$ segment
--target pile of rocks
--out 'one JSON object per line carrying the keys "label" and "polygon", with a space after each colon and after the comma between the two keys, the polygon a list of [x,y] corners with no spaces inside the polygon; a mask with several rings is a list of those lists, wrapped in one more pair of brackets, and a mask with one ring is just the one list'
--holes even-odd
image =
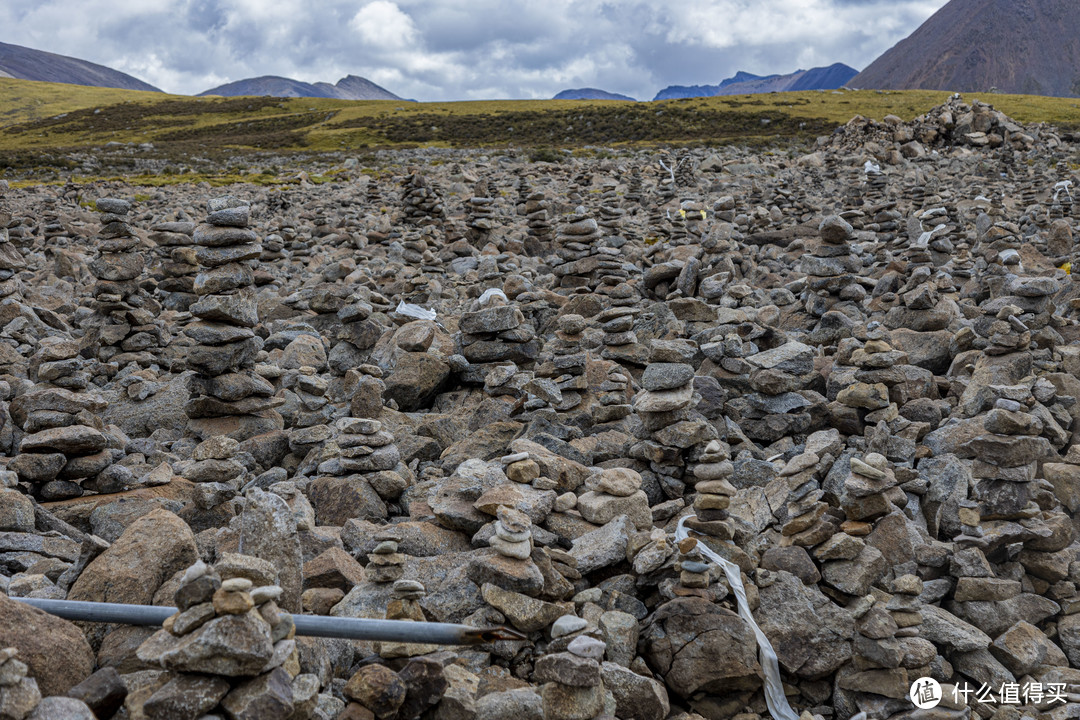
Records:
{"label": "pile of rocks", "polygon": [[151,299],[137,282],[146,272],[145,258],[140,249],[142,242],[126,219],[132,205],[126,200],[102,198],[95,203],[101,215],[102,227],[98,235],[100,254],[89,266],[97,281],[93,289],[96,331],[99,335],[96,341],[98,359],[113,362],[122,367],[133,362],[145,367],[155,363],[159,352],[168,342],[155,318],[160,314],[161,306]]}
{"label": "pile of rocks", "polygon": [[262,341],[252,330],[259,322],[253,272],[250,261],[260,258],[262,249],[255,232],[247,228],[251,207],[236,198],[223,197],[210,201],[206,222],[195,229],[193,237],[200,270],[193,283],[193,291],[199,298],[189,309],[197,320],[184,327],[184,335],[194,343],[186,355],[186,366],[195,372],[190,385],[191,399],[185,407],[190,431],[203,439],[222,433],[241,441],[279,427],[282,419],[272,410],[282,402],[273,396],[273,387],[254,372],[256,357],[262,348]]}
{"label": "pile of rocks", "polygon": [[402,182],[402,204],[406,222],[413,225],[423,225],[443,220],[447,214],[438,190],[430,183],[426,177],[414,168]]}

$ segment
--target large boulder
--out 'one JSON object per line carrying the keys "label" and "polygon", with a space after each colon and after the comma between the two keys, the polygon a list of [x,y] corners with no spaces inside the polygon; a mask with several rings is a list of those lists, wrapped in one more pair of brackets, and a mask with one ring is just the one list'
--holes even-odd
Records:
{"label": "large boulder", "polygon": [[17,658],[29,667],[29,676],[35,678],[42,696],[62,695],[89,676],[94,668],[94,654],[83,633],[72,623],[10,598],[0,592],[0,645],[17,648]]}
{"label": "large boulder", "polygon": [[725,694],[741,690],[753,690],[761,685],[761,669],[757,659],[757,647],[752,629],[749,624],[735,613],[701,598],[675,598],[657,609],[643,631],[644,657],[651,668],[664,678],[668,688],[686,700],[699,692]]}
{"label": "large boulder", "polygon": [[[156,509],[134,521],[112,545],[88,565],[72,586],[67,599],[72,600],[151,605],[155,593],[160,586],[178,572],[187,568],[200,557],[193,533],[186,523],[174,514],[164,509]],[[94,622],[86,628],[92,646],[99,646],[108,625]]]}

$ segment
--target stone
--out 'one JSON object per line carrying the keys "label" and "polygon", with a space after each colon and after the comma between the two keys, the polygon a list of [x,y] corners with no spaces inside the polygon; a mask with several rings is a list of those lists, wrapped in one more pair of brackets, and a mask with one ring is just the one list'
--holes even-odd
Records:
{"label": "stone", "polygon": [[395,672],[383,665],[372,664],[362,667],[348,680],[343,689],[345,696],[359,703],[370,710],[378,718],[392,717],[404,703],[408,689],[404,681]]}
{"label": "stone", "polygon": [[287,671],[280,666],[267,673],[258,676],[238,685],[228,692],[220,704],[230,719],[238,720],[286,720],[291,717],[294,709],[294,701],[292,679]]}
{"label": "stone", "polygon": [[196,720],[215,708],[230,690],[229,682],[225,678],[203,675],[192,675],[184,674],[175,676],[158,689],[143,703],[142,711],[149,720],[162,720],[174,718],[181,720]]}
{"label": "stone", "polygon": [[63,695],[90,676],[95,664],[94,654],[83,633],[74,624],[12,599],[0,592],[0,625],[4,628],[3,639],[0,643],[4,648],[16,648],[19,660],[29,667],[29,675],[37,681],[36,689],[46,696]]}

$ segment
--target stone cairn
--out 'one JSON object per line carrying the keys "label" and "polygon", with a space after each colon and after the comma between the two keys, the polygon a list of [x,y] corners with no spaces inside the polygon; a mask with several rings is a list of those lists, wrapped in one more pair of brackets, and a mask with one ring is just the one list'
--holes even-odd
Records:
{"label": "stone cairn", "polygon": [[640,474],[631,468],[608,468],[598,474],[591,476],[586,482],[586,492],[579,496],[576,507],[584,519],[597,525],[604,525],[621,515],[626,515],[638,530],[647,530],[652,528],[652,517],[647,494],[641,489],[643,480]]}
{"label": "stone cairn", "polygon": [[600,328],[603,332],[602,341],[604,348],[601,352],[601,357],[617,363],[641,366],[647,355],[647,349],[638,342],[638,338],[633,329],[635,320],[640,313],[640,309],[635,307],[616,305],[604,310],[595,317],[596,322],[600,323]]}
{"label": "stone cairn", "polygon": [[279,585],[256,585],[247,576],[222,577],[218,570],[198,561],[184,573],[174,597],[178,612],[165,621],[164,627],[141,644],[136,654],[142,662],[167,671],[167,680],[145,700],[142,711],[149,718],[177,717],[180,712],[199,717],[217,710],[228,717],[313,717],[320,684],[317,675],[301,674],[292,617],[276,604],[283,591]]}
{"label": "stone cairn", "polygon": [[199,270],[193,236],[196,224],[186,221],[170,221],[153,225],[148,238],[157,245],[163,257],[160,267],[161,280],[157,284],[155,291],[157,299],[166,310],[187,311],[198,298],[194,291],[194,282]]}
{"label": "stone cairn", "polygon": [[[684,363],[650,361],[641,377],[641,391],[634,397],[633,406],[642,423],[638,442],[629,449],[631,456],[647,461],[650,468],[660,481],[665,493],[671,496],[681,496],[684,485],[681,479],[685,463],[681,452],[700,440],[698,431],[705,423],[697,421],[692,407],[694,395],[694,367]],[[672,430],[680,425],[680,433]]]}
{"label": "stone cairn", "polygon": [[13,281],[15,274],[27,267],[26,261],[22,253],[13,241],[8,226],[11,222],[11,214],[4,212],[0,212],[0,297],[7,297],[18,289]]}
{"label": "stone cairn", "polygon": [[633,411],[630,401],[630,379],[624,370],[616,363],[612,363],[609,367],[605,380],[597,388],[599,394],[597,399],[598,403],[591,406],[591,414],[594,423],[599,424],[617,422],[631,415]]}
{"label": "stone cairn", "polygon": [[853,672],[837,681],[841,688],[853,692],[856,705],[864,711],[891,708],[904,701],[910,702],[907,696],[910,686],[906,668],[899,666],[902,658],[896,636],[897,626],[889,612],[871,597],[859,599],[853,614],[856,618],[853,646]]}
{"label": "stone cairn", "polygon": [[494,525],[494,534],[488,542],[501,556],[515,560],[527,561],[531,557],[532,549],[532,523],[528,516],[519,511],[500,505],[496,511],[497,520]]}
{"label": "stone cairn", "polygon": [[416,169],[411,169],[409,175],[402,181],[405,222],[412,225],[423,225],[441,221],[446,218],[446,211],[442,200],[436,188]]}
{"label": "stone cairn", "polygon": [[579,720],[599,716],[605,709],[606,694],[601,675],[601,664],[607,645],[602,641],[587,635],[579,635],[569,642],[565,651],[545,655],[537,661],[534,672],[534,680],[544,683],[539,691],[543,702],[543,717],[552,720]]}
{"label": "stone cairn", "polygon": [[17,659],[18,649],[9,647],[0,649],[0,717],[20,720],[29,716],[43,699],[36,680],[28,676],[29,666]]}
{"label": "stone cairn", "polygon": [[93,479],[113,464],[113,458],[100,416],[108,405],[102,396],[86,392],[89,383],[88,362],[80,357],[78,343],[57,338],[44,338],[32,359],[31,376],[39,381],[30,390],[14,398],[7,408],[15,424],[23,433],[18,453],[6,467],[18,474],[20,481],[30,484],[34,495],[43,500],[58,500],[80,496],[84,493],[83,482],[88,485],[87,489],[95,489]]}
{"label": "stone cairn", "polygon": [[210,200],[207,221],[196,228],[193,236],[200,272],[193,284],[193,290],[200,299],[189,308],[196,320],[185,327],[183,332],[194,344],[187,356],[187,367],[195,372],[189,387],[193,397],[186,406],[190,431],[203,438],[222,432],[240,440],[275,429],[281,417],[272,411],[284,401],[274,397],[273,385],[254,373],[255,358],[263,346],[253,329],[258,322],[258,310],[251,261],[260,258],[262,247],[255,232],[247,228],[250,210],[244,202],[232,197],[222,197]]}
{"label": "stone cairn", "polygon": [[88,267],[97,280],[93,290],[96,316],[104,321],[96,330],[100,333],[98,359],[115,362],[122,367],[133,361],[145,368],[156,362],[161,348],[168,344],[168,338],[164,337],[162,327],[153,321],[162,308],[139,287],[137,280],[145,271],[145,257],[138,249],[142,242],[126,219],[131,210],[130,202],[121,199],[101,198],[96,204],[101,216],[102,227],[98,234],[100,254]]}
{"label": "stone cairn", "polygon": [[489,298],[485,306],[477,310],[463,313],[459,322],[459,333],[457,337],[461,347],[461,354],[471,363],[483,364],[512,362],[520,365],[534,362],[540,353],[540,346],[531,323],[526,322],[522,312],[514,303],[504,303],[498,296]]}
{"label": "stone cairn", "polygon": [[[385,619],[414,622],[423,622],[427,621],[419,601],[426,595],[424,585],[416,580],[401,579],[394,581],[391,591],[392,598],[387,607]],[[441,646],[426,644],[390,642],[375,642],[374,647],[375,652],[384,659],[403,658],[429,654],[439,650]]]}
{"label": "stone cairn", "polygon": [[588,389],[588,381],[585,376],[586,368],[586,352],[582,350],[581,341],[585,338],[586,320],[581,316],[574,313],[558,317],[553,341],[544,347],[545,355],[550,354],[550,359],[541,364],[537,369],[536,376],[552,378],[561,396],[559,407],[566,409],[577,407],[581,402],[582,396]]}
{"label": "stone cairn", "polygon": [[806,242],[808,253],[801,258],[801,270],[807,274],[806,289],[804,293],[804,301],[807,311],[812,315],[820,317],[832,307],[850,285],[857,284],[857,276],[861,269],[861,262],[850,246],[853,230],[848,222],[837,216],[830,216],[823,220],[819,229],[819,239]]}
{"label": "stone cairn", "polygon": [[553,269],[561,288],[595,288],[599,279],[597,272],[606,263],[597,253],[597,245],[602,237],[597,221],[587,214],[584,206],[578,206],[558,228],[555,238],[556,254],[562,262]]}
{"label": "stone cairn", "polygon": [[483,247],[490,240],[494,226],[495,209],[494,200],[491,196],[490,186],[488,180],[481,180],[474,188],[472,197],[468,198],[467,205],[468,218],[467,223],[469,240],[475,247]]}
{"label": "stone cairn", "polygon": [[407,556],[399,551],[399,544],[402,538],[400,532],[392,528],[388,528],[377,533],[374,538],[377,543],[371,553],[367,555],[368,564],[365,569],[366,579],[373,583],[395,583],[402,579]]}

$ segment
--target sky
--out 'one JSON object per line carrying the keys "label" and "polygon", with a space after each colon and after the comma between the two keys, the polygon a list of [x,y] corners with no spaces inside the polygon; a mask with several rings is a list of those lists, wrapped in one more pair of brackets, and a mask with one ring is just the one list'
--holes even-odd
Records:
{"label": "sky", "polygon": [[228,82],[261,75],[279,75],[309,82],[334,82],[348,74],[363,76],[402,97],[425,101],[550,97],[566,88],[595,87],[647,101],[667,85],[716,84],[740,70],[762,75],[843,62],[859,71],[941,8],[947,0],[675,0],[668,2],[629,0],[31,0],[1,0],[0,5],[0,41],[76,57],[119,69],[170,93],[195,94]]}

